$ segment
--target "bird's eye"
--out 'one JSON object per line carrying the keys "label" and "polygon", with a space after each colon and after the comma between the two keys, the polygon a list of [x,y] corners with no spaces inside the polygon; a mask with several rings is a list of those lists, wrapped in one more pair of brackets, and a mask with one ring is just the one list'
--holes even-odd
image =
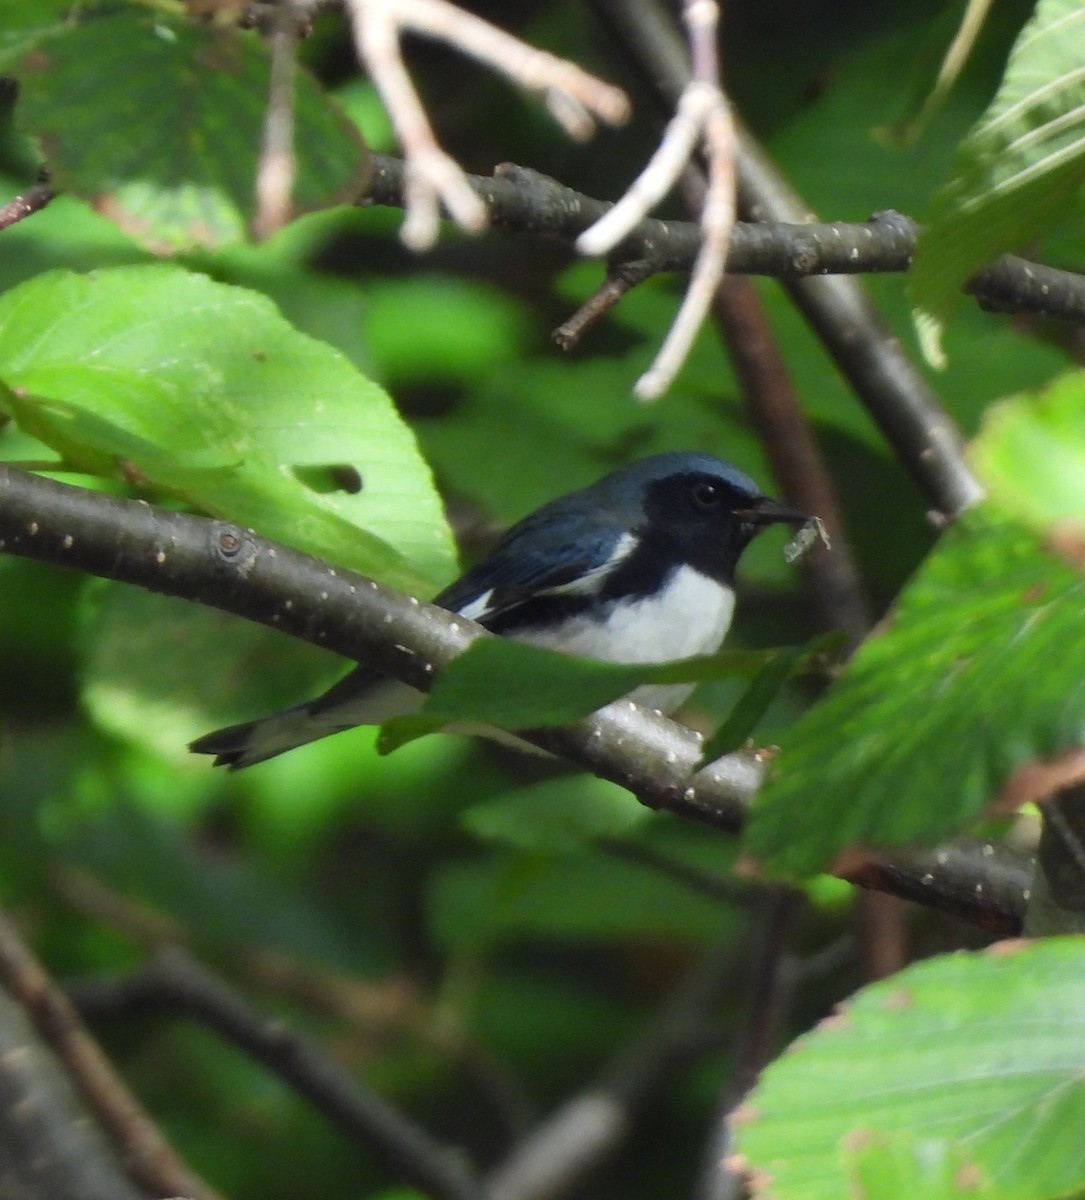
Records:
{"label": "bird's eye", "polygon": [[692,498],[696,507],[702,510],[709,510],[719,505],[723,494],[721,488],[711,482],[698,482],[692,490]]}

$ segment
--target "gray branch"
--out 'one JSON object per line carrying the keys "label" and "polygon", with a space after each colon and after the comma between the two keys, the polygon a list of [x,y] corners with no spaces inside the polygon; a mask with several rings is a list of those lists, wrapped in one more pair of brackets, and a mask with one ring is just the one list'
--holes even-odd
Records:
{"label": "gray branch", "polygon": [[[49,480],[0,463],[0,551],[87,572],[201,603],[276,628],[427,690],[440,668],[485,631],[464,619],[227,523],[166,510]],[[687,728],[620,701],[570,726],[527,732],[526,738],[628,789],[645,804],[734,833],[742,829],[751,798],[761,782],[762,769],[755,755],[736,752],[698,770],[701,741]],[[917,900],[1006,934],[1019,930],[1030,876],[1026,858],[1006,848],[960,840],[950,850],[898,856],[890,863],[869,862],[854,882]]]}
{"label": "gray branch", "polygon": [[180,949],[163,950],[145,966],[123,977],[88,980],[70,989],[81,1010],[97,1018],[127,1018],[137,1013],[161,1011],[181,1013],[197,1020],[274,1072],[313,1104],[350,1137],[375,1150],[397,1174],[429,1196],[444,1200],[481,1200],[483,1191],[464,1154],[435,1140],[424,1129],[338,1066],[311,1039],[254,1009],[238,992]]}
{"label": "gray branch", "polygon": [[[737,222],[725,262],[730,273],[775,277],[788,282],[816,276],[906,272],[912,266],[919,228],[909,216],[890,210],[875,213],[866,221],[821,223],[801,219],[802,205],[784,206],[781,199],[778,210],[790,216]],[[535,234],[570,243],[611,208],[613,203],[590,197],[530,168],[504,162],[489,176],[467,175],[471,187],[487,206],[492,226],[505,232]],[[1007,254],[972,276],[964,288],[989,311],[1031,313],[1085,325],[1085,276]],[[688,272],[700,246],[700,228],[695,222],[648,219],[639,223],[608,257],[616,270],[634,273],[640,280],[658,272]],[[374,155],[374,177],[358,204],[403,207],[405,174],[402,161],[386,155]],[[758,180],[754,168],[769,169],[765,160],[754,163],[755,147],[747,140],[745,161],[758,195],[768,190],[768,180]]]}
{"label": "gray branch", "polygon": [[137,1186],[124,1171],[116,1155],[55,1055],[42,1041],[21,1007],[0,987],[0,1110],[4,1115],[0,1123],[0,1195],[6,1200],[151,1200],[153,1193]]}

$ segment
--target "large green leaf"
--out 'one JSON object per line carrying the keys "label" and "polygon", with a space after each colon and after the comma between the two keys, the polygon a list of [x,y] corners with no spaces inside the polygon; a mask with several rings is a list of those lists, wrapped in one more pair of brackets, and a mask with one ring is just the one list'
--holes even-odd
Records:
{"label": "large green leaf", "polygon": [[[57,187],[85,198],[156,252],[169,253],[196,245],[215,245],[243,238],[254,209],[254,181],[262,141],[268,93],[268,55],[260,36],[228,28],[201,27],[131,6],[46,28],[14,69],[21,86],[16,115],[23,129],[40,140]],[[357,131],[304,70],[298,71],[295,102],[296,207],[303,210],[349,201],[363,187],[370,163]]]}
{"label": "large green leaf", "polygon": [[0,403],[29,432],[55,449],[72,469],[130,477],[182,498],[199,508],[410,590],[427,592],[450,575],[455,558],[439,498],[411,435],[385,393],[333,349],[293,329],[266,298],[165,264],[79,274],[52,272],[35,278],[0,297],[0,377],[10,390]]}
{"label": "large green leaf", "polygon": [[571,723],[643,685],[666,687],[760,673],[768,663],[776,664],[782,656],[786,666],[764,682],[764,703],[753,705],[743,728],[750,729],[789,675],[819,660],[820,642],[811,655],[800,651],[730,651],[660,663],[620,663],[576,656],[503,638],[481,638],[442,670],[419,712],[389,720],[382,728],[381,746],[386,750],[452,723],[482,724],[512,731]]}
{"label": "large green leaf", "polygon": [[[743,1108],[736,1130],[736,1147],[752,1171],[755,1197],[794,1200],[837,1200],[844,1196],[915,1195],[927,1200],[958,1200],[962,1195],[1032,1200],[1079,1195],[1085,1187],[1085,1160],[1080,1133],[1085,1122],[1085,1011],[1081,995],[1085,948],[1080,937],[1000,946],[983,954],[957,954],[928,960],[863,991],[837,1015],[800,1040],[767,1071]],[[911,1159],[914,1190],[862,1190],[905,1171]]]}
{"label": "large green leaf", "polygon": [[920,326],[932,356],[938,358],[937,337],[962,284],[976,269],[1040,233],[1066,211],[1085,177],[1085,78],[1080,67],[1085,58],[1085,9],[1078,0],[1041,0],[1012,51],[1002,86],[986,113],[961,146],[952,178],[934,201],[919,240],[915,265],[910,277],[912,297],[920,313]]}
{"label": "large green leaf", "polygon": [[975,821],[996,799],[1016,769],[1085,745],[1085,578],[1034,534],[988,507],[971,512],[946,534],[904,593],[892,618],[864,644],[822,702],[814,705],[785,737],[769,783],[755,804],[747,837],[748,851],[774,869],[792,874],[815,873],[846,848],[937,842]]}

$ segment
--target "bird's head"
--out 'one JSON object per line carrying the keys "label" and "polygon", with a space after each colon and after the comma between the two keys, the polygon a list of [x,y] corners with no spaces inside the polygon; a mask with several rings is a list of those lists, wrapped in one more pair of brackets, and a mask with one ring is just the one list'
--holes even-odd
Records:
{"label": "bird's head", "polygon": [[609,475],[594,486],[597,501],[623,514],[632,532],[711,577],[729,583],[741,553],[757,533],[772,524],[781,523],[803,526],[810,520],[808,515],[782,504],[763,494],[752,479],[730,464],[709,454],[675,451],[643,459]]}

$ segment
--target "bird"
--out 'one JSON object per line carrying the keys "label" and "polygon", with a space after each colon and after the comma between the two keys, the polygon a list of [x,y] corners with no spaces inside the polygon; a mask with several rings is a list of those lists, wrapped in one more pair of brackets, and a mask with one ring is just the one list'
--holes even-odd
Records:
{"label": "bird", "polygon": [[[568,653],[624,663],[658,663],[717,651],[730,627],[735,607],[734,578],[740,556],[759,531],[778,522],[808,527],[812,518],[763,494],[755,482],[732,464],[705,452],[679,451],[657,454],[625,465],[586,487],[551,500],[509,528],[492,552],[437,595],[433,603],[506,637]],[[215,765],[239,770],[302,745],[358,725],[376,724],[419,707],[422,694],[361,664],[320,696],[271,715],[211,732],[190,743],[192,752],[215,756]],[[669,714],[683,702],[694,685],[645,686],[631,692],[628,699]]]}

